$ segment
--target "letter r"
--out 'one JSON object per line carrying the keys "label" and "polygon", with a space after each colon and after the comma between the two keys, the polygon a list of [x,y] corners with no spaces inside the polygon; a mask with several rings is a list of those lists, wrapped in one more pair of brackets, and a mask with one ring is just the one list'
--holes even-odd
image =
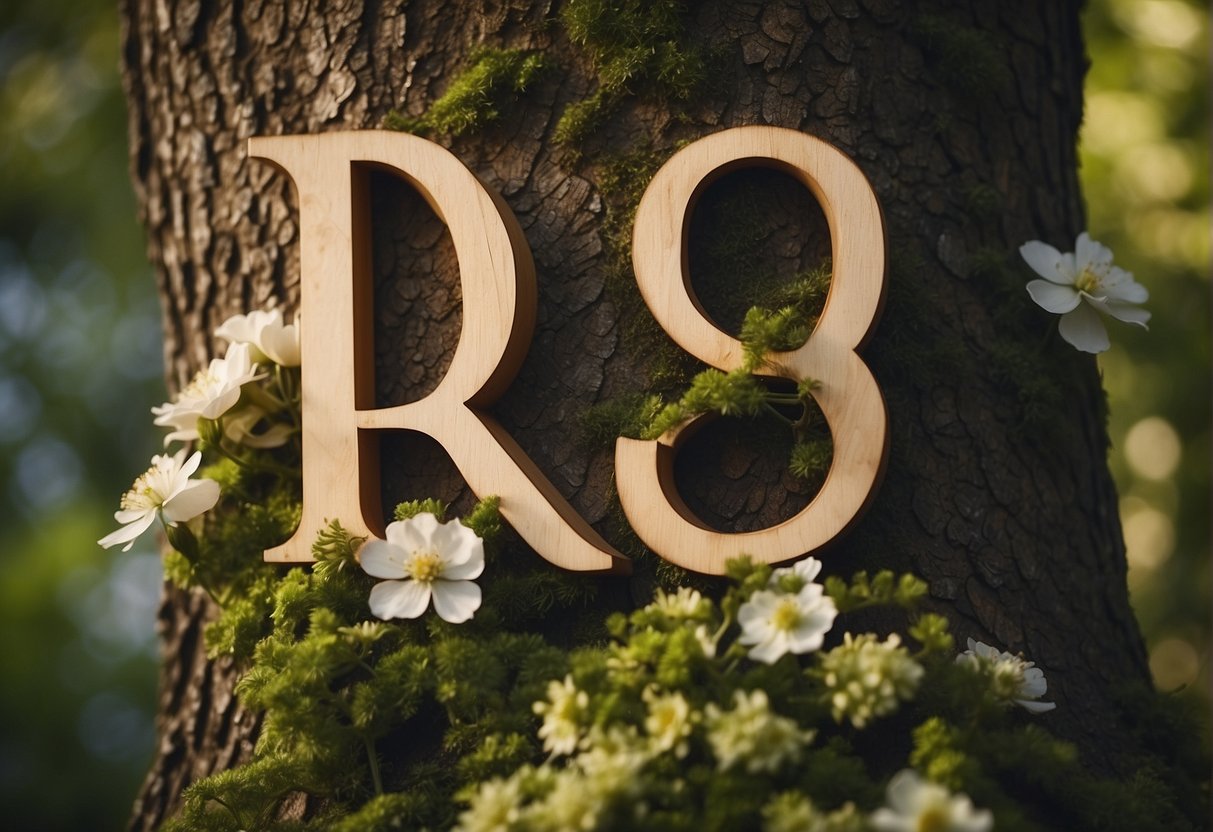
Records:
{"label": "letter r", "polygon": [[[264,554],[271,562],[311,562],[311,544],[330,518],[338,518],[353,535],[383,535],[376,430],[410,429],[428,434],[444,447],[475,494],[500,496],[502,515],[540,556],[563,568],[580,571],[626,571],[630,562],[608,544],[581,518],[491,415],[481,409],[499,397],[518,371],[530,342],[535,320],[536,284],[530,249],[511,210],[448,151],[419,137],[383,130],[249,139],[249,156],[272,162],[295,182],[299,204],[302,340],[302,518],[291,539]],[[463,301],[462,332],[448,371],[436,389],[422,400],[388,408],[374,408],[373,328],[370,251],[369,174],[376,167],[402,177],[419,192],[450,231],[459,267]]]}

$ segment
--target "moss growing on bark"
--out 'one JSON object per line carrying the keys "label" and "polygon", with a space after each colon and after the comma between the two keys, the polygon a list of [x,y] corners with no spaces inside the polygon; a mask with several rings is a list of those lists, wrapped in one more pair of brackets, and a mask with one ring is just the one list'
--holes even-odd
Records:
{"label": "moss growing on bark", "polygon": [[482,49],[472,53],[467,67],[454,78],[443,95],[435,101],[421,117],[411,117],[394,110],[390,111],[383,121],[386,128],[419,134],[437,133],[459,135],[484,126],[500,117],[502,109],[528,88],[543,70],[543,60],[539,54],[521,50]]}
{"label": "moss growing on bark", "polygon": [[704,60],[699,49],[686,42],[682,20],[685,4],[676,0],[610,2],[606,0],[571,0],[562,11],[561,18],[573,43],[583,48],[597,74],[598,88],[589,98],[569,105],[557,124],[555,138],[559,143],[574,144],[578,143],[626,96],[643,94],[660,96],[670,100],[687,100],[704,76]]}

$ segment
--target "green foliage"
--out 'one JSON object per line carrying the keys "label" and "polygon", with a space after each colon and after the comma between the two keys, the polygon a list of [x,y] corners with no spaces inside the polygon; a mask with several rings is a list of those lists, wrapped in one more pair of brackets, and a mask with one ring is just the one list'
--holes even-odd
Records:
{"label": "green foliage", "polygon": [[573,145],[583,140],[624,97],[631,95],[657,95],[673,101],[688,99],[705,76],[704,59],[699,49],[684,41],[682,19],[684,4],[678,0],[608,2],[604,0],[573,0],[563,7],[561,16],[572,42],[583,48],[598,76],[598,88],[589,98],[569,105],[557,124],[554,135],[557,142]]}
{"label": "green foliage", "polygon": [[394,519],[398,522],[410,519],[421,513],[427,513],[432,514],[441,522],[445,521],[448,506],[443,501],[431,498],[420,500],[405,501],[397,505],[394,511]]}
{"label": "green foliage", "polygon": [[[890,570],[881,570],[871,577],[864,571],[856,572],[849,583],[836,576],[828,577],[825,582],[825,591],[834,601],[841,613],[850,612],[871,606],[896,605],[910,610],[926,596],[928,588],[925,582],[909,574],[897,576]],[[930,626],[935,627],[941,626],[942,622],[934,620]]]}
{"label": "green foliage", "polygon": [[384,119],[385,128],[420,134],[438,133],[456,136],[478,129],[500,118],[502,111],[533,84],[544,68],[542,56],[537,53],[519,50],[481,49],[469,55],[469,65],[452,80],[444,94],[432,103],[423,116],[412,118],[393,109]]}

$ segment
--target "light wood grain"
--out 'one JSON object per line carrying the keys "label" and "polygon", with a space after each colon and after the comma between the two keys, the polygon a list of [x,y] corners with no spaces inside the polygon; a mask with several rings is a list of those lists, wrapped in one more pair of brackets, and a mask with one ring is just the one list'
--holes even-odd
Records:
{"label": "light wood grain", "polygon": [[[296,183],[300,209],[302,346],[303,506],[301,524],[288,542],[265,553],[267,561],[311,562],[311,544],[330,518],[339,519],[352,534],[383,536],[376,435],[382,429],[422,431],[441,443],[477,496],[499,495],[502,515],[541,556],[565,570],[623,572],[631,565],[581,518],[512,439],[483,408],[498,398],[515,376],[531,341],[536,309],[536,283],[530,249],[510,209],[450,153],[434,143],[406,134],[381,130],[249,139],[249,155],[275,164]],[[375,409],[369,222],[368,175],[376,167],[408,180],[448,226],[459,266],[463,302],[462,333],[446,376],[429,396],[403,406]]]}
{"label": "light wood grain", "polygon": [[768,564],[787,561],[821,549],[852,523],[870,500],[879,481],[887,453],[887,416],[883,398],[870,371],[856,353],[867,337],[881,309],[885,283],[885,245],[882,218],[873,190],[858,167],[836,148],[811,136],[783,128],[752,126],[727,130],[694,142],[672,157],[658,172],[644,194],[634,222],[633,261],[640,292],[659,323],[681,347],[708,364],[727,372],[742,366],[742,344],[711,321],[694,294],[688,271],[687,232],[696,199],[718,177],[743,167],[770,167],[786,172],[808,187],[822,206],[831,232],[833,273],[827,301],[814,332],[800,349],[770,354],[758,374],[796,379],[811,378],[820,382],[813,394],[829,425],[834,445],[833,462],[820,492],[799,514],[773,527],[746,533],[725,533],[707,528],[677,495],[672,466],[681,441],[693,431],[695,419],[652,441],[619,439],[616,448],[616,483],[625,514],[641,540],[662,557],[697,573],[722,574],[728,559],[745,554]]}

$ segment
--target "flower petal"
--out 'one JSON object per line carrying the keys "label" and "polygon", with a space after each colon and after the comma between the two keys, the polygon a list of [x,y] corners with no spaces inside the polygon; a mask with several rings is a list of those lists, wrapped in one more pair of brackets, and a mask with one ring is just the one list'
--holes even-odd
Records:
{"label": "flower petal", "polygon": [[1113,301],[1096,301],[1092,300],[1088,302],[1098,310],[1118,320],[1140,326],[1144,329],[1151,317],[1150,312],[1132,304]]}
{"label": "flower petal", "polygon": [[1014,700],[1014,702],[1034,714],[1047,712],[1052,710],[1057,707],[1056,703],[1050,702],[1043,702],[1027,700]]}
{"label": "flower petal", "polygon": [[480,607],[482,598],[480,587],[471,581],[457,581],[437,580],[432,585],[435,612],[445,621],[456,624],[464,622],[472,618],[476,610]]}
{"label": "flower petal", "polygon": [[453,520],[439,526],[432,535],[431,542],[441,553],[443,561],[449,567],[456,567],[471,563],[476,560],[483,561],[483,541],[470,529],[465,526],[458,520]]}
{"label": "flower petal", "polygon": [[485,565],[482,540],[476,538],[477,551],[464,562],[445,565],[441,577],[446,580],[469,580],[479,577],[482,573]]}
{"label": "flower petal", "polygon": [[395,544],[383,540],[373,539],[363,544],[358,550],[357,557],[362,568],[367,574],[377,578],[394,579],[404,578],[407,574],[405,567],[406,552]]}
{"label": "flower petal", "polygon": [[439,524],[437,519],[432,513],[422,512],[407,520],[394,522],[386,528],[386,539],[408,553],[432,547],[432,537]]}
{"label": "flower petal", "polygon": [[156,509],[149,509],[140,517],[99,540],[98,544],[104,548],[108,548],[121,543],[127,543],[122,551],[129,551],[135,539],[144,533],[152,524],[156,517]]}
{"label": "flower petal", "polygon": [[1072,267],[1057,249],[1040,241],[1029,241],[1020,247],[1019,252],[1024,260],[1037,274],[1054,283],[1066,285],[1072,285],[1075,278],[1075,273]]}
{"label": "flower petal", "polygon": [[1112,267],[1108,276],[1101,283],[1101,293],[1110,300],[1120,302],[1135,303],[1139,304],[1147,301],[1149,297],[1149,290],[1133,279],[1132,273],[1117,267]]}
{"label": "flower petal", "polygon": [[393,618],[418,618],[425,612],[429,604],[431,593],[429,584],[412,580],[399,581],[391,580],[376,584],[369,593],[368,604],[371,611],[376,617],[386,620]]}
{"label": "flower petal", "polygon": [[1106,329],[1097,311],[1088,303],[1084,303],[1062,316],[1059,323],[1059,331],[1063,339],[1081,351],[1091,353],[1099,353],[1108,349],[1110,345]]}
{"label": "flower petal", "polygon": [[1047,311],[1056,314],[1061,314],[1069,312],[1078,306],[1081,301],[1080,295],[1072,286],[1064,286],[1044,280],[1031,280],[1026,287],[1033,301]]}
{"label": "flower petal", "polygon": [[213,508],[220,496],[220,485],[211,479],[199,479],[187,483],[183,489],[163,504],[163,512],[166,519],[173,523],[187,521]]}
{"label": "flower petal", "polygon": [[1075,250],[1076,272],[1082,272],[1085,268],[1097,273],[1104,273],[1110,268],[1113,258],[1113,253],[1108,247],[1091,239],[1087,232],[1083,232],[1077,237]]}
{"label": "flower petal", "polygon": [[[195,473],[200,465],[202,456],[201,451],[195,451],[192,455],[181,464],[180,470],[184,479],[187,479]],[[184,455],[184,449],[182,449],[174,459],[179,462]]]}

